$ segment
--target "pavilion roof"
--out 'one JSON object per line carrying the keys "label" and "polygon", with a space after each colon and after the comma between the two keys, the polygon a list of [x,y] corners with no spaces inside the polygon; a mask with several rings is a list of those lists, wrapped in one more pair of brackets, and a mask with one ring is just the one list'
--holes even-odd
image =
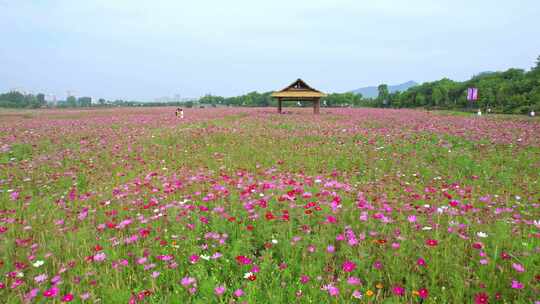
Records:
{"label": "pavilion roof", "polygon": [[313,88],[308,85],[301,79],[298,79],[291,84],[283,89],[279,91],[274,92],[270,95],[273,97],[280,98],[318,98],[326,96],[326,94]]}

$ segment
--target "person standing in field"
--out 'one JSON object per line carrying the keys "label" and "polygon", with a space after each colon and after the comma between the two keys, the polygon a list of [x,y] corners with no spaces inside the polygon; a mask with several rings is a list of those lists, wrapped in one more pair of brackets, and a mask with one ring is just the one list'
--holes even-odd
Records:
{"label": "person standing in field", "polygon": [[178,107],[175,113],[175,114],[177,118],[180,117],[180,119],[183,119],[184,117],[183,109],[179,108]]}

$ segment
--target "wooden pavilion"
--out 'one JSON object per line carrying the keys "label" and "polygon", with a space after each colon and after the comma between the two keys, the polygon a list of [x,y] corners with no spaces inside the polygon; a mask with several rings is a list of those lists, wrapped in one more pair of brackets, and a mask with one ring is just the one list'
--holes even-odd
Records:
{"label": "wooden pavilion", "polygon": [[301,79],[298,79],[290,85],[283,89],[272,93],[271,96],[278,100],[278,113],[282,113],[282,101],[284,100],[305,101],[309,101],[313,102],[313,106],[314,114],[319,114],[320,106],[320,99],[326,96],[326,94],[314,89],[308,85]]}

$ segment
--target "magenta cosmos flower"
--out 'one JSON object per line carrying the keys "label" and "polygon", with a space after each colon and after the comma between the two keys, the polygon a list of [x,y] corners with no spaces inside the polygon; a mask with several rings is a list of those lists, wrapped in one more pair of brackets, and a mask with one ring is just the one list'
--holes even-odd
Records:
{"label": "magenta cosmos flower", "polygon": [[356,264],[353,262],[349,260],[346,260],[342,265],[342,270],[345,272],[351,272],[355,270],[356,268]]}
{"label": "magenta cosmos flower", "polygon": [[399,285],[395,285],[392,289],[393,294],[397,296],[403,296],[405,293],[405,289]]}
{"label": "magenta cosmos flower", "polygon": [[56,296],[58,293],[59,289],[55,287],[53,287],[49,289],[44,291],[43,294],[44,297],[51,298],[56,297]]}
{"label": "magenta cosmos flower", "polygon": [[485,304],[489,303],[489,298],[487,294],[485,293],[477,293],[475,297],[475,304]]}
{"label": "magenta cosmos flower", "polygon": [[433,247],[438,245],[438,241],[434,239],[429,239],[427,240],[426,241],[426,245]]}

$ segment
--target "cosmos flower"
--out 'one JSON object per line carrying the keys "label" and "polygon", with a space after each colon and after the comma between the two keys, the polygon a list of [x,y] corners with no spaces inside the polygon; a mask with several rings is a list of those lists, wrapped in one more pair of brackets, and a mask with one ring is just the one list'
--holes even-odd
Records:
{"label": "cosmos flower", "polygon": [[38,260],[36,261],[32,264],[32,265],[37,268],[42,266],[43,264],[44,266],[44,261],[42,260]]}
{"label": "cosmos flower", "polygon": [[393,294],[397,296],[404,296],[405,292],[405,289],[399,285],[395,285],[392,289]]}
{"label": "cosmos flower", "polygon": [[346,260],[342,265],[342,270],[345,272],[351,272],[355,270],[356,268],[356,264],[353,262],[349,260]]}
{"label": "cosmos flower", "polygon": [[101,262],[105,260],[107,256],[104,252],[100,252],[96,254],[93,257],[93,261],[100,262]]}
{"label": "cosmos flower", "polygon": [[523,289],[524,287],[524,285],[518,281],[516,280],[512,280],[511,287],[511,288],[516,289]]}
{"label": "cosmos flower", "polygon": [[429,293],[427,289],[426,288],[422,288],[418,290],[418,294],[420,298],[425,299],[429,296]]}
{"label": "cosmos flower", "polygon": [[303,284],[305,284],[309,282],[310,281],[310,277],[306,275],[302,275],[300,279],[300,282]]}
{"label": "cosmos flower", "polygon": [[361,294],[363,293],[357,290],[354,290],[352,294],[352,297],[357,299],[361,299],[363,295]]}
{"label": "cosmos flower", "polygon": [[226,289],[224,285],[220,285],[218,286],[214,289],[214,293],[218,296],[219,296],[223,295]]}
{"label": "cosmos flower", "polygon": [[477,236],[481,238],[487,238],[488,236],[488,234],[484,232],[477,232]]}
{"label": "cosmos flower", "polygon": [[512,268],[518,272],[525,272],[525,270],[524,266],[518,263],[512,263]]}
{"label": "cosmos flower", "polygon": [[438,241],[434,239],[429,239],[427,240],[426,241],[426,245],[431,246],[429,247],[434,247],[438,245]]}
{"label": "cosmos flower", "polygon": [[327,290],[330,296],[336,297],[338,296],[340,292],[339,288],[336,287],[332,285],[329,285],[327,288]]}
{"label": "cosmos flower", "polygon": [[49,298],[57,297],[55,296],[59,293],[59,289],[55,287],[51,287],[53,288],[48,289],[43,292],[43,296]]}
{"label": "cosmos flower", "polygon": [[69,293],[65,295],[64,295],[61,300],[63,302],[71,302],[74,298],[73,294]]}
{"label": "cosmos flower", "polygon": [[188,287],[194,284],[196,284],[196,279],[192,277],[186,277],[188,276],[181,278],[181,285],[185,286],[183,287]]}
{"label": "cosmos flower", "polygon": [[47,280],[48,276],[45,274],[41,274],[39,275],[34,277],[34,281],[39,284],[40,283],[41,283]]}
{"label": "cosmos flower", "polygon": [[347,283],[350,285],[358,285],[362,284],[362,282],[359,278],[352,276],[347,279]]}
{"label": "cosmos flower", "polygon": [[489,302],[489,298],[487,294],[482,292],[475,295],[475,304],[488,304]]}

